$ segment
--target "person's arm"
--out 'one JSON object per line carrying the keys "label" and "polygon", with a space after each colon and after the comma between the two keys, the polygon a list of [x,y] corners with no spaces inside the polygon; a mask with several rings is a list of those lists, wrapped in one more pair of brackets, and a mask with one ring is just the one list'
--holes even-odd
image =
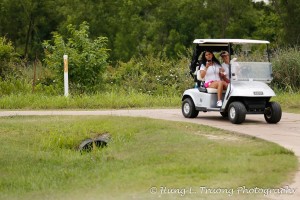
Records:
{"label": "person's arm", "polygon": [[225,74],[223,77],[223,80],[227,83],[231,82],[230,81]]}
{"label": "person's arm", "polygon": [[212,62],[206,62],[206,63],[205,67],[202,63],[200,70],[200,74],[202,79],[205,77],[207,70],[212,64]]}
{"label": "person's arm", "polygon": [[200,69],[200,74],[202,79],[205,77],[207,69],[207,67],[203,67],[203,69]]}
{"label": "person's arm", "polygon": [[219,70],[219,75],[221,80],[223,80],[228,83],[229,83],[229,80],[226,75],[227,75],[225,70],[222,66]]}

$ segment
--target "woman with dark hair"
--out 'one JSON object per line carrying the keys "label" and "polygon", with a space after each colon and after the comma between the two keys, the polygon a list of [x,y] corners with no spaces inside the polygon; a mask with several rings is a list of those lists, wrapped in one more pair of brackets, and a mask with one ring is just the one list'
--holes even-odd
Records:
{"label": "woman with dark hair", "polygon": [[227,83],[223,80],[225,75],[223,74],[224,70],[221,65],[220,63],[211,51],[206,51],[202,53],[202,54],[200,70],[200,75],[203,81],[204,79],[205,81],[204,87],[209,88],[213,88],[217,89],[217,95],[218,99],[217,103],[217,107],[221,107],[222,105],[222,94],[223,90],[227,89]]}

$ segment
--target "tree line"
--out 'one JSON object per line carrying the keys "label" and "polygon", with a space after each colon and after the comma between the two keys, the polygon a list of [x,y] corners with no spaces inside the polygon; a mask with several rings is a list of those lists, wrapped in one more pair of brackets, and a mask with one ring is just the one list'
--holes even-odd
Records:
{"label": "tree line", "polygon": [[298,79],[300,70],[299,37],[300,24],[298,24],[300,4],[297,0],[270,0],[268,4],[246,0],[108,0],[0,0],[0,95],[39,93],[43,95],[60,95],[63,90],[63,66],[62,57],[66,52],[69,56],[69,75],[70,91],[75,94],[93,93],[115,91],[128,93],[139,92],[154,95],[180,95],[192,82],[188,72],[188,65],[191,60],[192,48],[192,41],[196,38],[244,38],[269,40],[271,44],[274,72],[273,86],[285,90],[297,91],[300,86]]}
{"label": "tree line", "polygon": [[34,0],[0,0],[0,36],[12,42],[18,54],[27,59],[32,61],[36,56],[43,57],[44,53],[42,45],[45,40],[50,40],[53,36],[53,32],[57,32],[64,37],[68,37],[68,24],[78,26],[85,21],[89,24],[90,30],[89,37],[95,39],[101,36],[108,38],[107,44],[110,51],[109,59],[113,62],[122,61],[127,62],[133,57],[145,56],[150,54],[162,55],[172,59],[185,52],[195,38],[241,38],[262,39],[271,41],[274,46],[299,45],[299,35],[300,25],[298,21],[300,17],[300,2],[296,0],[270,0],[268,5],[263,2],[254,2],[250,0],[152,0]]}

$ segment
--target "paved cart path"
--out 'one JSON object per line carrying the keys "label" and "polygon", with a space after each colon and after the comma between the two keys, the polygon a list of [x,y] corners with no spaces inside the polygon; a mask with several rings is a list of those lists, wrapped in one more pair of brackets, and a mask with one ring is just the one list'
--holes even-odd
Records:
{"label": "paved cart path", "polygon": [[[200,112],[197,118],[193,119],[187,119],[182,116],[180,109],[148,109],[144,110],[103,110],[81,111],[65,111],[61,110],[53,111],[0,111],[0,116],[33,115],[103,115],[124,116],[145,117],[175,121],[181,121],[212,126],[223,129],[261,138],[279,144],[284,147],[293,151],[294,151],[300,161],[300,115],[298,114],[283,113],[280,123],[276,124],[267,124],[264,119],[263,115],[247,115],[244,123],[240,125],[231,124],[228,120],[222,118],[220,114],[216,112],[208,112],[206,113]],[[300,198],[300,170],[298,170],[292,183],[286,183],[291,188],[295,188],[296,190],[295,194],[291,195],[269,196],[270,199],[299,200]]]}

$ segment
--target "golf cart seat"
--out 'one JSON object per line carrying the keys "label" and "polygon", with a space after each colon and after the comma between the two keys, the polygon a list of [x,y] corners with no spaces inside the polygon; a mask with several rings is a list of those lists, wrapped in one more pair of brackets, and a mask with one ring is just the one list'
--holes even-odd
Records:
{"label": "golf cart seat", "polygon": [[[199,86],[199,90],[200,92],[211,93],[217,93],[217,89],[213,88],[206,88],[204,87],[205,79],[201,77],[200,72],[200,70],[197,70],[196,75],[197,73],[196,77],[197,75],[197,79],[200,83]],[[223,90],[223,93],[227,92],[225,91],[227,90]]]}

